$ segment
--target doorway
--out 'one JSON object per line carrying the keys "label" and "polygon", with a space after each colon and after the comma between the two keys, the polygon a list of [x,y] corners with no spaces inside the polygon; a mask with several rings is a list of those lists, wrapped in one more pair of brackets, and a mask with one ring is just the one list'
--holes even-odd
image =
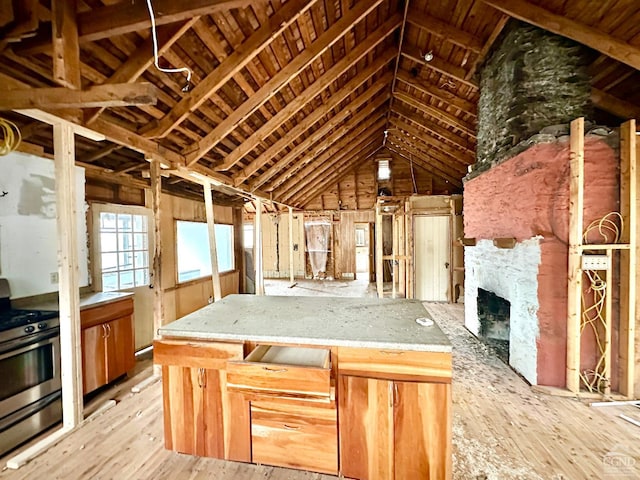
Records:
{"label": "doorway", "polygon": [[449,301],[450,271],[450,216],[414,216],[414,250],[415,272],[415,298],[424,301]]}

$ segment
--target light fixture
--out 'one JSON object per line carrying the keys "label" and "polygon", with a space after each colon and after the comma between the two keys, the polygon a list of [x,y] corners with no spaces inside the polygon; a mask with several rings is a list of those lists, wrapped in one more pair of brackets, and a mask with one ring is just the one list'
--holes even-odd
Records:
{"label": "light fixture", "polygon": [[431,50],[424,54],[424,58],[425,62],[430,62],[433,60],[434,56],[433,51]]}

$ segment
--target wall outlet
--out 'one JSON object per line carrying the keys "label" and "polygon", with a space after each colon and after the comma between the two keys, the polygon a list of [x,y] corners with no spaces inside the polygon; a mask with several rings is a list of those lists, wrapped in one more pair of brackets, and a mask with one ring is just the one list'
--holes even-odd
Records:
{"label": "wall outlet", "polygon": [[582,254],[582,270],[591,270],[598,271],[609,270],[611,267],[609,258],[605,255]]}
{"label": "wall outlet", "polygon": [[51,273],[50,274],[50,283],[53,284],[58,284],[59,282],[58,272],[53,272]]}

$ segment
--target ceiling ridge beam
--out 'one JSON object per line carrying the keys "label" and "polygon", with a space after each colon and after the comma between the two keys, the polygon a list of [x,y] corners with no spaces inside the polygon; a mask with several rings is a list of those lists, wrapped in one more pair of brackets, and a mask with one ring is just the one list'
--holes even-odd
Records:
{"label": "ceiling ridge beam", "polygon": [[475,139],[476,135],[475,127],[458,118],[454,115],[425,104],[418,98],[409,95],[403,92],[397,91],[393,93],[395,98],[429,116],[436,120],[439,120]]}
{"label": "ceiling ridge beam", "polygon": [[556,34],[573,40],[634,68],[640,71],[640,47],[634,46],[597,29],[552,12],[525,0],[481,0],[486,4],[510,16]]}
{"label": "ceiling ridge beam", "polygon": [[473,52],[477,54],[482,50],[483,42],[475,36],[465,31],[437,18],[412,8],[407,18],[408,22],[423,30],[448,42]]}
{"label": "ceiling ridge beam", "polygon": [[[284,150],[287,140],[292,149],[279,159],[254,181],[251,185],[261,185],[265,183],[313,144],[321,140],[348,117],[356,114],[357,109],[371,99],[388,85],[390,76],[386,75],[370,86],[364,93],[357,97],[323,124],[297,145],[292,144],[299,136],[314,126],[337,105],[327,110],[319,109],[306,119],[295,127],[295,132],[285,134],[282,139],[285,142],[278,142],[276,154]],[[275,158],[275,154],[269,156],[261,155],[253,162],[238,173],[235,178],[237,182],[244,182],[268,161]],[[338,104],[354,92],[355,88],[341,100]],[[265,153],[270,152],[269,148]]]}
{"label": "ceiling ridge beam", "polygon": [[334,142],[359,123],[363,122],[381,106],[385,104],[390,97],[388,92],[380,95],[358,112],[358,109],[381,92],[388,85],[384,82],[378,82],[374,87],[358,97],[349,105],[312,133],[302,142],[296,146],[283,157],[270,166],[266,171],[250,184],[252,189],[260,186],[267,182],[276,174],[289,167],[299,156],[319,142],[324,143],[314,153],[307,155],[307,161],[311,161],[315,157],[331,146]]}
{"label": "ceiling ridge beam", "polygon": [[[371,34],[371,38],[367,38],[367,42],[363,42],[341,59],[305,90],[295,98],[228,155],[220,169],[227,170],[234,165],[264,139],[270,135],[281,125],[286,122],[304,107],[319,94],[326,89],[338,78],[360,61],[383,41],[390,32],[378,29]],[[395,55],[392,49],[387,49],[364,71],[366,78],[372,76],[371,69],[378,70],[386,65]],[[332,102],[334,96],[340,93],[336,92],[328,101]]]}
{"label": "ceiling ridge beam", "polygon": [[[376,0],[372,2],[358,2],[354,8],[348,12],[337,22],[333,24],[330,28],[317,38],[315,42],[296,57],[275,75],[246,101],[235,110],[194,146],[195,150],[186,154],[187,164],[192,165],[205,155],[240,124],[244,121],[269,99],[318,58],[380,4],[384,0]],[[383,25],[397,29],[400,23],[399,16],[394,16]]]}
{"label": "ceiling ridge beam", "polygon": [[477,107],[476,103],[458,96],[435,85],[421,82],[404,70],[399,70],[397,79],[422,93],[430,96],[445,103],[453,108],[455,108],[477,119]]}
{"label": "ceiling ridge beam", "polygon": [[304,188],[306,184],[323,175],[327,170],[335,167],[336,163],[355,150],[362,147],[366,142],[375,141],[377,136],[379,142],[382,137],[376,132],[385,126],[386,120],[385,115],[374,116],[363,124],[359,125],[353,130],[352,135],[355,139],[369,132],[368,136],[356,142],[350,141],[348,136],[332,149],[321,156],[306,164],[272,191],[277,192],[280,197],[288,199]]}
{"label": "ceiling ridge beam", "polygon": [[216,68],[207,75],[172,108],[170,112],[159,121],[150,123],[150,128],[139,132],[150,138],[164,137],[187,117],[197,109],[227,82],[251,61],[278,36],[310,8],[316,1],[307,2],[302,0],[294,0],[287,3],[245,41]]}

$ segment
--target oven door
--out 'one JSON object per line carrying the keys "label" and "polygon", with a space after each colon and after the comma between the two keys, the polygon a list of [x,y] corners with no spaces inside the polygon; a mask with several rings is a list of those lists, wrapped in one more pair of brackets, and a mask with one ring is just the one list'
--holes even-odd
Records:
{"label": "oven door", "polygon": [[60,351],[59,328],[43,332],[36,333],[0,344],[0,419],[51,394],[61,388],[60,365]]}

